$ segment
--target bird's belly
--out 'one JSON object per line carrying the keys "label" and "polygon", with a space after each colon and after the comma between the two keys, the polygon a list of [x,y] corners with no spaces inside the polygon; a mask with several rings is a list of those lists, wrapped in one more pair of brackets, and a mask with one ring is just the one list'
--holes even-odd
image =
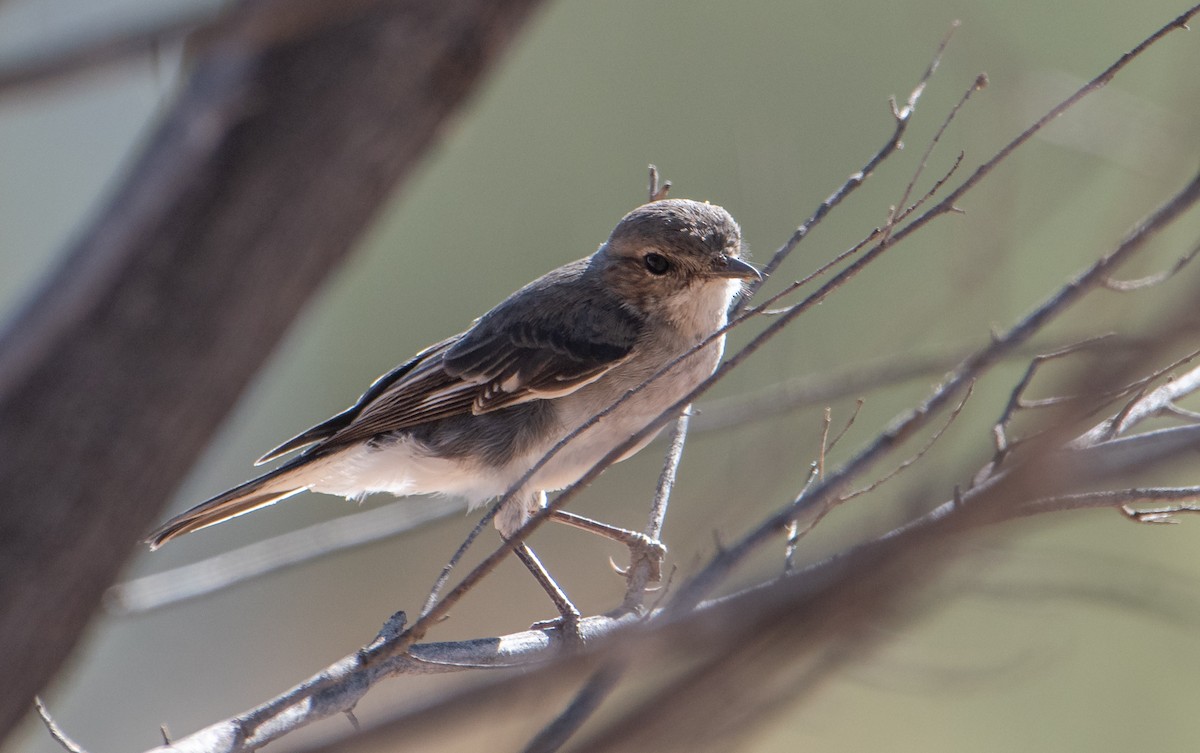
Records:
{"label": "bird's belly", "polygon": [[461,497],[473,507],[504,492],[509,484],[492,472],[482,472],[476,464],[457,458],[433,457],[416,442],[406,437],[378,447],[361,445],[344,450],[334,463],[328,463],[326,472],[309,487],[313,491],[352,498],[361,498],[369,494],[383,492],[401,496],[433,494]]}
{"label": "bird's belly", "polygon": [[[568,443],[536,473],[528,486],[532,489],[550,491],[563,488],[576,482],[611,451],[642,430],[662,412],[684,396],[711,374],[721,356],[724,342],[721,338],[667,374],[632,395],[617,409]],[[628,389],[633,389],[654,373],[656,368],[627,379],[627,388],[616,391],[602,381],[583,388],[575,394],[592,398],[578,402],[574,411],[559,416],[562,428],[559,440],[609,406]],[[658,434],[656,430],[624,452],[615,461],[624,460],[641,450]],[[526,469],[539,459],[535,456],[524,465]]]}

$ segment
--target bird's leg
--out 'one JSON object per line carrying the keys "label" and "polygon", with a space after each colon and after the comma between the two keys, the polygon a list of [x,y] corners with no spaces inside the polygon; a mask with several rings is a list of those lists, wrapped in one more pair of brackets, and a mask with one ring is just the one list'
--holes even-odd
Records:
{"label": "bird's leg", "polygon": [[631,562],[636,562],[639,558],[647,560],[651,568],[653,582],[661,581],[661,565],[667,550],[661,542],[642,533],[599,522],[579,515],[561,510],[553,510],[550,515],[552,519],[570,526],[593,533],[626,545],[630,551]]}
{"label": "bird's leg", "polygon": [[[560,614],[560,623],[565,635],[572,639],[579,639],[579,621],[581,614],[542,564],[532,549],[522,542],[516,545],[514,552],[550,597]],[[551,626],[556,622],[537,623],[532,627],[536,629]]]}
{"label": "bird's leg", "polygon": [[[550,597],[560,615],[560,620],[553,622],[543,622],[533,625],[534,629],[548,627],[558,622],[563,628],[566,635],[579,639],[578,625],[580,612],[542,564],[532,549],[523,542],[516,544],[513,551]],[[546,506],[545,492],[539,491],[526,496],[514,496],[497,510],[494,523],[501,536],[507,540],[527,522],[532,515]]]}

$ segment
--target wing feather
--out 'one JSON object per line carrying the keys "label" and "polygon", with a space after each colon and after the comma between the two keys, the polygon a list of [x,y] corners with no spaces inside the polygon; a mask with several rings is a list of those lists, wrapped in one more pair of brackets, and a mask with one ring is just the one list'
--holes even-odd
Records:
{"label": "wing feather", "polygon": [[564,396],[595,380],[629,357],[645,323],[642,318],[620,305],[614,297],[585,280],[586,258],[554,271],[526,286],[480,319],[466,332],[437,343],[377,380],[352,407],[286,442],[263,457],[261,463],[306,446],[305,455],[321,453],[360,441],[458,415],[487,413],[533,400]]}

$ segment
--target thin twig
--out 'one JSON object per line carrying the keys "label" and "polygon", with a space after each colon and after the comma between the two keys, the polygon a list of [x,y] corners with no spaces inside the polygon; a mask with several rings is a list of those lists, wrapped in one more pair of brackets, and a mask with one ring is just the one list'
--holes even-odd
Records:
{"label": "thin twig", "polygon": [[[800,539],[807,535],[833,509],[855,498],[872,492],[880,486],[894,478],[917,462],[928,453],[959,415],[973,391],[973,383],[968,385],[962,400],[955,407],[944,423],[914,455],[902,462],[890,472],[864,488],[850,492],[825,504],[811,507],[803,516],[798,516],[787,524],[784,531],[787,541],[787,550],[792,557]],[[811,478],[791,504],[796,507],[802,503],[812,483]]]}
{"label": "thin twig", "polygon": [[1028,403],[1024,402],[1023,397],[1033,378],[1044,363],[1064,357],[1112,338],[1113,334],[1106,334],[1073,343],[1050,352],[1034,356],[1021,377],[1010,393],[1009,399],[993,427],[996,450],[995,462],[999,463],[1010,448],[1007,436],[1007,428],[1017,410],[1030,407]]}
{"label": "thin twig", "polygon": [[[690,409],[686,406],[676,421],[670,436],[669,446],[657,484],[644,533],[648,538],[656,541],[661,538],[671,493],[674,486],[685,446],[690,417]],[[644,610],[644,598],[647,587],[661,576],[661,562],[648,562],[647,557],[652,556],[648,551],[636,561],[631,562],[623,608],[638,612]]]}
{"label": "thin twig", "polygon": [[681,461],[691,420],[691,408],[686,406],[677,420],[669,439],[669,448],[656,487],[655,495],[644,532],[648,537],[656,539],[661,538],[670,497],[675,484],[679,465]]}
{"label": "thin twig", "polygon": [[928,190],[925,194],[897,215],[897,222],[906,219],[930,201],[941,189],[957,172],[965,158],[965,152],[960,151],[951,166]]}
{"label": "thin twig", "polygon": [[834,449],[841,440],[846,436],[848,432],[853,426],[865,403],[864,398],[860,398],[855,401],[855,406],[853,411],[840,431],[829,442],[824,452],[826,453]]}
{"label": "thin twig", "polygon": [[[951,109],[944,120],[931,139],[920,159],[911,179],[905,188],[900,199],[893,208],[884,227],[884,236],[889,235],[901,217],[909,215],[905,207],[928,163],[929,158],[944,134],[959,112],[975,92],[984,89],[987,84],[986,74],[980,74]],[[961,161],[961,154],[950,171],[953,172]],[[935,182],[934,190],[940,187],[945,180]],[[917,203],[923,204],[929,193]],[[958,26],[957,21],[950,33]]]}
{"label": "thin twig", "polygon": [[[704,402],[697,406],[691,425],[691,432],[708,433],[771,419],[800,408],[817,405],[918,379],[945,374],[974,350],[963,347],[940,353],[936,352],[905,357],[891,355],[843,367],[831,372],[801,376],[772,385],[757,391]],[[1013,358],[1033,355],[1029,349],[1020,349],[1007,356]]]}
{"label": "thin twig", "polygon": [[37,712],[52,739],[56,741],[62,748],[70,753],[88,753],[85,749],[69,737],[54,720],[40,697],[35,697],[34,704]]}
{"label": "thin twig", "polygon": [[1146,524],[1175,524],[1179,522],[1175,516],[1186,513],[1200,513],[1200,506],[1192,504],[1176,504],[1165,507],[1149,509],[1136,509],[1128,505],[1122,505],[1119,509],[1127,518],[1134,522]]}
{"label": "thin twig", "polygon": [[649,165],[648,201],[653,202],[662,200],[666,198],[672,185],[670,181],[663,181],[660,185],[660,177],[658,169],[654,164]]}
{"label": "thin twig", "polygon": [[956,420],[972,395],[974,384],[969,383],[961,400],[951,411],[943,425],[937,429],[929,439],[916,453],[899,464],[891,471],[873,482],[867,486],[849,493],[838,500],[839,505],[857,497],[870,493],[902,473],[917,462],[927,454]]}
{"label": "thin twig", "polygon": [[[1083,492],[1072,494],[1059,494],[1025,502],[1014,513],[1014,517],[1029,516],[1051,512],[1064,512],[1078,510],[1095,510],[1106,507],[1113,508],[1135,523],[1177,523],[1170,517],[1176,514],[1200,512],[1200,505],[1188,504],[1200,499],[1200,487],[1134,487],[1126,489],[1109,489],[1102,492]],[[1138,511],[1132,505],[1145,505],[1155,501],[1160,505],[1167,501],[1171,504]]]}
{"label": "thin twig", "polygon": [[[1060,495],[1033,500],[1020,505],[1019,515],[1031,515],[1052,512],[1102,508],[1116,508],[1132,521],[1144,523],[1174,523],[1169,518],[1174,514],[1200,512],[1200,506],[1186,503],[1200,500],[1200,486],[1187,487],[1138,487],[1114,490],[1095,491]],[[1131,505],[1170,502],[1171,504],[1156,508],[1137,510]]]}
{"label": "thin twig", "polygon": [[865,237],[850,247],[844,250],[814,270],[798,280],[794,281],[778,292],[755,306],[747,309],[742,319],[754,314],[759,314],[773,316],[785,315],[791,311],[791,307],[779,309],[772,309],[768,307],[830,271],[846,260],[859,254],[866,248],[882,237],[882,232],[881,228],[875,228]]}
{"label": "thin twig", "polygon": [[832,408],[826,407],[822,414],[821,427],[821,436],[819,444],[818,458],[816,464],[818,476],[823,476],[825,471],[825,466],[826,452],[828,445],[828,437],[832,419]]}
{"label": "thin twig", "polygon": [[[453,570],[462,560],[473,543],[486,528],[495,516],[499,508],[499,504],[492,504],[478,521],[444,566],[439,573],[432,586],[420,613],[419,621],[429,615],[437,604],[441,590],[448,581]],[[506,494],[500,501],[505,501],[510,495]]]}
{"label": "thin twig", "polygon": [[[1197,390],[1200,386],[1200,365],[1152,391],[1130,404],[1121,416],[1102,422],[1075,441],[1082,445],[1094,444],[1099,441],[1120,435],[1139,423],[1151,417],[1168,413],[1175,413],[1179,410],[1173,406],[1174,401]],[[1164,369],[1157,371],[1151,376],[1156,379],[1200,354],[1200,352],[1194,352]]]}
{"label": "thin twig", "polygon": [[1107,278],[1104,282],[1104,287],[1115,292],[1130,292],[1159,285],[1172,278],[1192,261],[1200,252],[1200,243],[1196,243],[1187,254],[1180,258],[1169,268],[1156,274],[1133,280],[1124,281]]}
{"label": "thin twig", "polygon": [[[795,568],[795,558],[800,538],[812,526],[808,526],[802,532],[798,521],[794,520],[789,523],[786,533],[785,556],[785,565],[784,570],[785,574],[793,572]],[[810,471],[797,498],[802,498],[820,476],[819,470],[816,464],[810,465]]]}
{"label": "thin twig", "polygon": [[[1095,430],[1106,427],[1120,426],[1123,433],[1133,424],[1127,420],[1126,416],[1133,413],[1139,414],[1139,421],[1147,417],[1142,411],[1149,404],[1144,401],[1151,392],[1151,385],[1170,372],[1200,356],[1200,349],[1197,349],[1171,363],[1133,381],[1128,384],[1102,391],[1091,391],[1078,394],[1061,395],[1034,400],[1022,398],[1019,408],[1027,409],[1038,409],[1058,406],[1086,401],[1093,403],[1092,412],[1099,412],[1112,400],[1127,397],[1126,403],[1117,414]],[[1157,415],[1189,416],[1189,412],[1183,410],[1174,405],[1164,404],[1156,407]]]}

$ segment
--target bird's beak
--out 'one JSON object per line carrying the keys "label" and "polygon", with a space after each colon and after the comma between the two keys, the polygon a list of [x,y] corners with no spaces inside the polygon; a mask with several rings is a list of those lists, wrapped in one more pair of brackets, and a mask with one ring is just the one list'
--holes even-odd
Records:
{"label": "bird's beak", "polygon": [[712,274],[716,277],[736,279],[762,280],[762,276],[758,269],[738,257],[726,256],[714,267]]}

